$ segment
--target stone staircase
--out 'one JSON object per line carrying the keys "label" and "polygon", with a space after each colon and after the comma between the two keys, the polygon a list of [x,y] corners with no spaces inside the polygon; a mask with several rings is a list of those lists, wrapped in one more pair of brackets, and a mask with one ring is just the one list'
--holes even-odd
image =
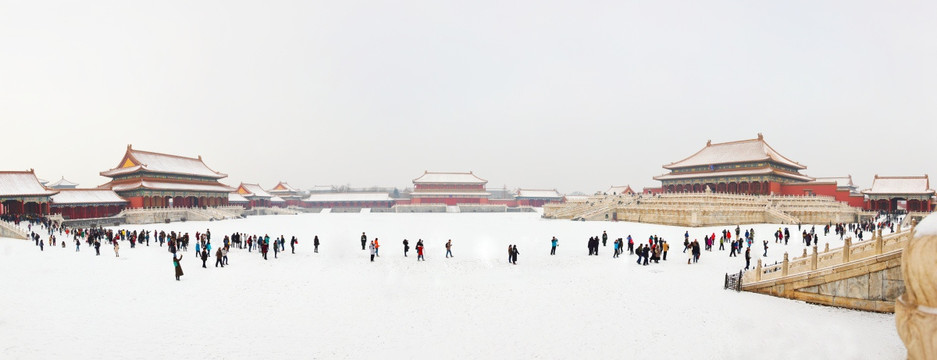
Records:
{"label": "stone staircase", "polygon": [[[904,291],[904,282],[900,267],[905,245],[911,238],[915,222],[911,222],[911,228],[885,236],[879,228],[871,240],[853,244],[851,238],[846,239],[844,246],[838,248],[819,250],[815,245],[809,255],[805,249],[804,255],[798,258],[789,259],[786,252],[782,263],[764,266],[759,258],[754,270],[741,273],[741,285],[735,285],[742,290],[825,305],[875,312],[894,312],[895,301]],[[728,289],[729,278],[734,274],[729,274],[726,281]]]}
{"label": "stone staircase", "polygon": [[29,236],[26,230],[19,227],[12,223],[4,221],[0,221],[0,237],[9,238],[15,239],[28,240]]}
{"label": "stone staircase", "polygon": [[766,220],[771,223],[783,224],[794,225],[800,223],[799,219],[784,212],[780,210],[778,206],[773,206],[769,205],[765,207],[766,216]]}

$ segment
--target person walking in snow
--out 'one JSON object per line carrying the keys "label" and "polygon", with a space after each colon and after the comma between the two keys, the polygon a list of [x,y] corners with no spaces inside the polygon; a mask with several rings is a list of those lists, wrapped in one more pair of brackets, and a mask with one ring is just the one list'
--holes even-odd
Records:
{"label": "person walking in snow", "polygon": [[766,240],[763,241],[764,250],[763,257],[767,257],[768,241]]}
{"label": "person walking in snow", "polygon": [[640,265],[641,265],[641,263],[643,255],[643,244],[639,244],[637,249],[635,251],[638,257],[637,260],[637,264]]}
{"label": "person walking in snow", "polygon": [[365,249],[367,242],[367,237],[364,231],[362,234],[360,238],[362,250],[366,250]]}
{"label": "person walking in snow", "polygon": [[223,260],[222,249],[220,248],[219,247],[216,251],[215,255],[216,257],[216,262],[215,266],[216,268],[220,265],[223,269],[224,265]]}
{"label": "person walking in snow", "polygon": [[404,248],[404,256],[407,257],[407,254],[409,250],[409,243],[407,239],[404,239],[402,243]]}
{"label": "person walking in snow", "polygon": [[279,248],[278,241],[275,237],[273,243],[273,248],[275,259],[279,258],[278,257]]}
{"label": "person walking in snow", "polygon": [[519,252],[516,245],[517,244],[513,245],[511,252],[511,261],[513,265],[516,265]]}
{"label": "person walking in snow", "polygon": [[203,263],[203,268],[207,268],[206,263],[209,256],[208,251],[204,249],[202,249],[202,251],[200,255],[200,257]]}
{"label": "person walking in snow", "polygon": [[667,260],[667,256],[669,249],[669,243],[665,241],[662,240],[661,243],[662,243],[661,247],[662,247],[663,260],[665,261]]}
{"label": "person walking in snow", "polygon": [[445,243],[446,251],[446,258],[453,257],[454,257],[451,252],[452,243],[450,238],[446,244]]}
{"label": "person walking in snow", "polygon": [[418,255],[418,261],[425,261],[424,254],[424,247],[423,243],[421,239],[419,239],[417,243],[416,248]]}
{"label": "person walking in snow", "polygon": [[618,258],[619,256],[620,243],[619,240],[615,240],[613,243],[614,250],[613,254],[613,258]]}
{"label": "person walking in snow", "polygon": [[99,240],[96,239],[94,242],[94,247],[96,252],[96,256],[99,256],[100,254],[100,248],[101,244]]}
{"label": "person walking in snow", "polygon": [[558,246],[558,240],[554,235],[551,241],[551,251],[550,255],[555,255],[557,244]]}
{"label": "person walking in snow", "polygon": [[370,262],[374,262],[374,259],[376,255],[376,247],[374,242],[373,241],[369,244],[370,258]]}
{"label": "person walking in snow", "polygon": [[294,254],[295,254],[295,247],[298,242],[298,241],[295,236],[292,236],[290,243],[291,247],[291,253]]}
{"label": "person walking in snow", "polygon": [[180,278],[180,277],[184,275],[183,271],[181,267],[181,263],[182,255],[181,256],[180,254],[178,258],[174,256],[173,258],[173,262],[175,273],[175,277],[178,282]]}
{"label": "person walking in snow", "polygon": [[628,248],[630,255],[634,255],[634,242],[632,237],[629,235],[627,236],[628,244]]}
{"label": "person walking in snow", "polygon": [[221,248],[222,254],[222,264],[224,265],[228,265],[228,257],[229,247],[226,246]]}
{"label": "person walking in snow", "polygon": [[745,269],[748,270],[750,266],[751,258],[751,254],[750,252],[751,250],[749,246],[745,251],[745,257],[746,265]]}
{"label": "person walking in snow", "polygon": [[116,258],[117,257],[119,257],[119,243],[118,241],[114,241],[114,246],[113,246]]}
{"label": "person walking in snow", "polygon": [[77,239],[77,235],[75,240],[76,248],[76,252],[79,252],[80,250],[80,240]]}
{"label": "person walking in snow", "polygon": [[380,247],[379,243],[379,239],[375,237],[373,242],[374,248],[374,253],[376,257],[379,257],[379,247]]}
{"label": "person walking in snow", "polygon": [[314,248],[314,253],[318,253],[319,239],[317,235],[314,238],[314,244],[313,242]]}
{"label": "person walking in snow", "polygon": [[607,245],[606,244],[608,237],[607,233],[603,229],[602,240],[602,245],[603,247]]}

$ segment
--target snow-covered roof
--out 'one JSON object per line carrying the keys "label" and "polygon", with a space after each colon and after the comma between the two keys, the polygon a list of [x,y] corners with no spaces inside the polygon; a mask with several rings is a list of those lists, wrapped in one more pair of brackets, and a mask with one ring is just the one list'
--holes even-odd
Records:
{"label": "snow-covered roof", "polygon": [[763,161],[771,161],[789,166],[798,169],[806,169],[806,167],[781,155],[765,142],[762,135],[760,133],[758,138],[754,139],[714,144],[710,142],[701,150],[687,158],[664,166],[664,168],[669,169],[707,165]]}
{"label": "snow-covered roof", "polygon": [[833,182],[837,184],[837,187],[855,187],[851,175],[846,176],[832,177],[816,177],[814,181],[817,182]]}
{"label": "snow-covered roof", "polygon": [[285,203],[285,200],[282,198],[278,196],[274,196],[270,198],[271,203]]}
{"label": "snow-covered roof", "polygon": [[744,170],[721,171],[713,172],[675,174],[667,174],[654,177],[655,180],[672,180],[694,178],[701,178],[719,176],[719,177],[751,175],[763,175],[772,174],[799,180],[804,181],[812,181],[813,178],[806,176],[785,172],[778,171],[772,168],[760,168],[762,169]]}
{"label": "snow-covered roof", "polygon": [[899,176],[895,177],[881,176],[876,175],[871,189],[867,189],[862,193],[871,195],[878,194],[912,194],[919,195],[928,194],[933,195],[936,191],[930,188],[928,176]]}
{"label": "snow-covered roof", "polygon": [[591,196],[583,195],[567,195],[566,197],[566,201],[569,202],[584,202],[589,200]]}
{"label": "snow-covered roof", "polygon": [[324,193],[320,194],[312,194],[307,198],[302,201],[306,202],[374,202],[385,201],[390,202],[395,201],[386,193]]}
{"label": "snow-covered roof", "polygon": [[288,184],[288,183],[280,181],[274,188],[273,188],[267,191],[273,193],[298,193],[299,191]]}
{"label": "snow-covered roof", "polygon": [[49,196],[55,194],[57,191],[52,191],[45,188],[41,185],[38,179],[32,171],[9,171],[5,172],[0,172],[0,197],[8,196]]}
{"label": "snow-covered roof", "polygon": [[110,186],[110,189],[117,191],[125,191],[142,188],[157,190],[182,190],[197,191],[220,192],[230,192],[234,190],[233,188],[219,183],[217,184],[196,184],[169,182],[154,181],[138,179],[138,180],[132,182],[112,185],[104,185],[105,187]]}
{"label": "snow-covered roof", "polygon": [[529,198],[552,199],[560,199],[564,196],[555,189],[546,190],[538,189],[518,189],[516,197],[519,198]]}
{"label": "snow-covered roof", "polygon": [[413,180],[413,184],[438,183],[447,183],[470,184],[486,184],[487,180],[482,179],[474,175],[471,171],[466,173],[464,172],[433,172],[425,171],[423,175]]}
{"label": "snow-covered roof", "polygon": [[491,193],[485,192],[441,192],[431,191],[425,192],[415,191],[410,193],[411,197],[437,197],[441,198],[449,196],[469,197],[473,197],[484,196],[486,197],[491,195]]}
{"label": "snow-covered roof", "polygon": [[228,202],[231,203],[247,203],[250,201],[241,195],[234,192],[228,194]]}
{"label": "snow-covered roof", "polygon": [[241,183],[237,190],[237,192],[247,198],[254,197],[267,198],[271,198],[274,196],[267,192],[260,186],[257,184]]}
{"label": "snow-covered roof", "polygon": [[198,176],[219,179],[228,176],[210,169],[202,160],[201,157],[193,158],[138,150],[132,149],[129,145],[127,151],[120,164],[115,168],[101,173],[102,176],[112,177],[140,171]]}
{"label": "snow-covered roof", "polygon": [[329,192],[334,191],[334,187],[330,185],[316,185],[311,188],[310,191],[315,192]]}
{"label": "snow-covered roof", "polygon": [[67,180],[63,177],[60,180],[54,183],[47,185],[47,187],[55,189],[72,189],[78,186],[78,184]]}
{"label": "snow-covered roof", "polygon": [[117,193],[112,190],[106,189],[63,189],[57,194],[52,196],[53,205],[101,204],[120,204],[127,203],[126,199],[121,198]]}
{"label": "snow-covered roof", "polygon": [[608,194],[624,194],[635,193],[631,187],[629,186],[631,185],[626,185],[624,186],[612,186],[605,192]]}

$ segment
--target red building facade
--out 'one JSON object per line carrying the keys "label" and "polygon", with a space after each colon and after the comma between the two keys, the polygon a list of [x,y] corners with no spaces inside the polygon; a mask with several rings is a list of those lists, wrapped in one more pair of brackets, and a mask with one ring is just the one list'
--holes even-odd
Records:
{"label": "red building facade", "polygon": [[411,204],[444,204],[448,205],[469,204],[488,204],[488,198],[491,194],[487,192],[485,187],[487,181],[476,176],[471,172],[464,173],[456,172],[426,172],[421,176],[413,180],[414,190],[411,194]]}
{"label": "red building facade", "polygon": [[933,211],[933,198],[936,192],[930,187],[928,175],[919,176],[875,176],[872,187],[862,192],[869,198],[869,210],[876,211],[890,211],[903,210],[911,212],[926,212]]}

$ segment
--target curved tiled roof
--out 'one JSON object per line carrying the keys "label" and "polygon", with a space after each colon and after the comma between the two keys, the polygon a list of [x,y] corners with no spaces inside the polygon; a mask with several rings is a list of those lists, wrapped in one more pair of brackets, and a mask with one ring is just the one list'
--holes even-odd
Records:
{"label": "curved tiled roof", "polygon": [[806,169],[806,167],[781,155],[765,142],[762,135],[760,133],[758,138],[754,139],[714,144],[710,142],[701,150],[687,158],[664,166],[664,168],[670,169],[709,165],[764,161],[771,161],[798,169]]}
{"label": "curved tiled roof", "polygon": [[228,176],[211,169],[202,161],[201,157],[193,158],[179,156],[160,153],[137,150],[128,146],[127,152],[118,167],[101,173],[102,176],[112,177],[131,173],[139,171],[185,175],[213,178],[218,179]]}
{"label": "curved tiled roof", "polygon": [[920,176],[897,176],[893,177],[876,175],[873,182],[872,188],[862,191],[863,194],[876,195],[898,195],[903,194],[920,195],[935,194],[935,190],[930,188],[928,175]]}
{"label": "curved tiled roof", "polygon": [[128,202],[112,190],[106,189],[64,189],[57,194],[52,196],[53,206],[58,205],[96,204],[122,204]]}
{"label": "curved tiled roof", "polygon": [[50,196],[58,192],[47,189],[41,185],[38,179],[32,171],[7,171],[5,172],[0,172],[0,197],[7,196]]}
{"label": "curved tiled roof", "polygon": [[476,176],[471,172],[433,172],[425,171],[423,175],[413,180],[413,184],[430,183],[446,183],[469,184],[486,184],[487,180],[482,179]]}
{"label": "curved tiled roof", "polygon": [[544,190],[538,189],[518,189],[516,197],[519,198],[535,198],[556,199],[560,199],[564,196],[555,189]]}
{"label": "curved tiled roof", "polygon": [[771,168],[759,168],[761,169],[723,171],[709,172],[686,173],[680,174],[667,174],[654,177],[654,180],[673,180],[699,178],[733,176],[758,175],[767,175],[771,174],[779,176],[786,177],[802,181],[812,181],[814,178],[798,174],[779,171]]}

